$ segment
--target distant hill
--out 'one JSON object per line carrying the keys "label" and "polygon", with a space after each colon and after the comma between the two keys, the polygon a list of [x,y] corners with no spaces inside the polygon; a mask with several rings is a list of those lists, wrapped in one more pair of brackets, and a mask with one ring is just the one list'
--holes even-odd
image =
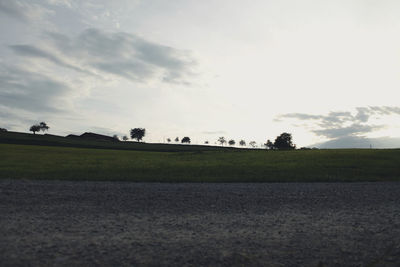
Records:
{"label": "distant hill", "polygon": [[48,134],[35,134],[15,132],[8,131],[6,132],[0,132],[0,143],[11,144],[37,145],[50,146],[74,147],[83,148],[92,148],[105,149],[126,150],[150,151],[161,152],[197,152],[223,150],[241,150],[238,148],[213,146],[197,145],[169,144],[165,144],[137,142],[128,141],[126,142],[119,141],[112,137],[94,133],[85,133],[79,136],[77,135],[60,136]]}

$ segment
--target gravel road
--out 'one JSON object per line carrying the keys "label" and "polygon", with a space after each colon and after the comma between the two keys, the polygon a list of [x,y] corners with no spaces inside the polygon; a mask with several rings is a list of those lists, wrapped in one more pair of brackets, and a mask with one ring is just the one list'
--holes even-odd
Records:
{"label": "gravel road", "polygon": [[341,183],[207,184],[180,184],[100,182],[22,181],[0,180],[0,266],[194,266],[400,266],[400,183]]}

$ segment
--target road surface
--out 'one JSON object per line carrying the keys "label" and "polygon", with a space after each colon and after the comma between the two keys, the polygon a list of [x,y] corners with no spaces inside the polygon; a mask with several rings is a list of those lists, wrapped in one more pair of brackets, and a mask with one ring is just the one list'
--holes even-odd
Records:
{"label": "road surface", "polygon": [[23,181],[0,180],[0,266],[188,266],[400,266],[400,183],[254,183],[210,184],[192,183],[188,184],[107,182]]}

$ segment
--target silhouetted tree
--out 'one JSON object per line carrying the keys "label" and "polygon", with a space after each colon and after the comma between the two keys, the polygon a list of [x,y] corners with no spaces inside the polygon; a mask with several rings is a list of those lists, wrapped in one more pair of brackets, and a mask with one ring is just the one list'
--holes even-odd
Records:
{"label": "silhouetted tree", "polygon": [[209,144],[209,141],[206,141],[203,143],[208,144]]}
{"label": "silhouetted tree", "polygon": [[7,129],[3,128],[0,128],[0,132],[7,132]]}
{"label": "silhouetted tree", "polygon": [[183,137],[181,141],[181,143],[189,143],[189,145],[191,141],[189,137]]}
{"label": "silhouetted tree", "polygon": [[269,140],[267,140],[266,145],[265,143],[266,148],[271,150],[274,149],[275,149],[274,144]]}
{"label": "silhouetted tree", "polygon": [[232,139],[228,141],[228,144],[232,146],[235,145],[235,141]]}
{"label": "silhouetted tree", "polygon": [[175,142],[179,142],[179,137],[176,137],[175,140]]}
{"label": "silhouetted tree", "polygon": [[239,144],[242,146],[245,146],[246,144],[245,140],[240,140]]}
{"label": "silhouetted tree", "polygon": [[45,132],[45,131],[49,129],[49,126],[44,122],[40,122],[39,126],[41,131]]}
{"label": "silhouetted tree", "polygon": [[171,141],[171,139],[169,138],[167,138],[167,142],[170,143]]}
{"label": "silhouetted tree", "polygon": [[292,150],[296,148],[296,147],[292,142],[292,135],[289,133],[283,132],[285,133],[283,133],[277,137],[276,138],[274,144],[274,148],[281,150]]}
{"label": "silhouetted tree", "polygon": [[255,141],[251,141],[250,143],[249,141],[249,145],[253,148],[254,148],[258,145],[257,144]]}
{"label": "silhouetted tree", "polygon": [[32,125],[29,130],[33,132],[34,135],[35,133],[40,131],[41,130],[40,125]]}
{"label": "silhouetted tree", "polygon": [[135,128],[130,130],[130,134],[132,139],[136,139],[138,143],[139,142],[143,139],[143,138],[145,135],[145,131],[147,131],[143,128]]}
{"label": "silhouetted tree", "polygon": [[218,141],[222,146],[227,142],[225,138],[223,137],[219,137]]}
{"label": "silhouetted tree", "polygon": [[114,133],[113,138],[119,141],[119,139],[118,135],[115,134]]}
{"label": "silhouetted tree", "polygon": [[129,138],[125,135],[122,137],[123,142],[124,141],[128,141]]}

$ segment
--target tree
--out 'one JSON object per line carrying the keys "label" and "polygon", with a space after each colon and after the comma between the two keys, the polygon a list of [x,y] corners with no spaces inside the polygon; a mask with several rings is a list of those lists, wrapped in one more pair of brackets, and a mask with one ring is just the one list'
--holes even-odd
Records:
{"label": "tree", "polygon": [[119,141],[119,139],[118,135],[114,134],[113,137],[115,140]]}
{"label": "tree", "polygon": [[245,146],[246,144],[245,140],[240,140],[239,144],[241,145],[239,146]]}
{"label": "tree", "polygon": [[251,141],[250,143],[249,141],[249,145],[253,148],[254,148],[258,145],[257,144],[255,141]]}
{"label": "tree", "polygon": [[230,140],[229,140],[228,144],[231,146],[235,145],[235,141],[232,139]]}
{"label": "tree", "polygon": [[34,132],[33,133],[34,135],[37,131],[38,132],[41,130],[40,125],[33,125],[30,127],[30,131]]}
{"label": "tree", "polygon": [[45,132],[45,131],[49,129],[49,126],[44,122],[40,122],[39,126],[41,131]]}
{"label": "tree", "polygon": [[171,139],[169,138],[167,138],[167,142],[170,143],[171,141]]}
{"label": "tree", "polygon": [[176,137],[175,140],[175,142],[179,142],[179,137]]}
{"label": "tree", "polygon": [[3,128],[0,128],[0,132],[7,132],[7,129]]}
{"label": "tree", "polygon": [[143,139],[143,138],[145,135],[146,130],[143,128],[135,128],[130,130],[130,134],[132,139],[136,139],[138,143],[139,142]]}
{"label": "tree", "polygon": [[123,141],[127,141],[129,139],[125,134],[122,138]]}
{"label": "tree", "polygon": [[296,147],[292,142],[292,135],[289,133],[288,133],[285,132],[280,135],[276,137],[273,147],[280,150],[292,150],[296,148]]}
{"label": "tree", "polygon": [[266,145],[265,143],[266,148],[271,150],[275,149],[274,144],[269,140],[267,140]]}
{"label": "tree", "polygon": [[209,144],[209,141],[205,141],[204,144]]}
{"label": "tree", "polygon": [[183,137],[181,141],[181,143],[189,143],[189,145],[191,141],[189,137]]}
{"label": "tree", "polygon": [[225,138],[223,137],[219,137],[218,141],[222,146],[227,142]]}

